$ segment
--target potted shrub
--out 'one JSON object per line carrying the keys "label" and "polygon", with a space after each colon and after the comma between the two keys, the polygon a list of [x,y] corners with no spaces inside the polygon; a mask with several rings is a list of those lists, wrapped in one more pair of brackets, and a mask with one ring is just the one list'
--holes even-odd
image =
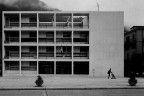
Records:
{"label": "potted shrub", "polygon": [[41,76],[37,76],[37,78],[35,82],[38,87],[41,87],[43,83],[43,80]]}
{"label": "potted shrub", "polygon": [[137,83],[137,79],[135,78],[135,74],[132,72],[129,79],[128,78],[128,82],[131,86],[135,86]]}

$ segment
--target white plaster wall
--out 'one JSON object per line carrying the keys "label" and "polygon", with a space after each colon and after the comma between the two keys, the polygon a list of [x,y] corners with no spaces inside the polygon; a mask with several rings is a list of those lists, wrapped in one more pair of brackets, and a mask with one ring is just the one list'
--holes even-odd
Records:
{"label": "white plaster wall", "polygon": [[92,70],[94,69],[95,70],[94,74],[95,76],[100,77],[107,77],[107,70],[108,72],[109,68],[112,68],[112,72],[114,73],[116,77],[123,77],[124,75],[124,13],[122,12],[97,12],[93,13],[90,13],[90,17],[89,21],[90,27],[90,75],[93,75],[93,74]]}

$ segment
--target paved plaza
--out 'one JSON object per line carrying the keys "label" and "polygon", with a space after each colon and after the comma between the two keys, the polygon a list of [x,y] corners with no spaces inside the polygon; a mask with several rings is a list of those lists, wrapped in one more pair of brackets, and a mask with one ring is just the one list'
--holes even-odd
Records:
{"label": "paved plaza", "polygon": [[1,90],[6,89],[105,89],[109,88],[113,89],[126,88],[124,89],[131,88],[135,88],[139,89],[144,88],[144,78],[137,78],[138,82],[136,86],[129,86],[128,81],[129,78],[120,78],[114,79],[100,78],[89,76],[67,76],[63,75],[65,76],[42,76],[42,77],[44,81],[43,87],[35,87],[35,81],[37,77],[36,76],[16,77],[0,77],[0,88]]}
{"label": "paved plaza", "polygon": [[143,96],[144,92],[143,89],[96,89],[92,90],[0,90],[0,96]]}

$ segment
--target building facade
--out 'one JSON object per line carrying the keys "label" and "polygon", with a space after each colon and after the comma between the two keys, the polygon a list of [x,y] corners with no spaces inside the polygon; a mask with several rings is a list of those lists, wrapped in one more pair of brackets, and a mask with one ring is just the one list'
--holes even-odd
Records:
{"label": "building facade", "polygon": [[2,67],[3,76],[34,76],[39,74],[52,75],[87,75],[100,77],[107,76],[107,71],[110,67],[116,76],[123,77],[124,75],[124,64],[123,60],[124,56],[123,36],[124,30],[124,23],[123,12],[71,12],[39,11],[4,11],[3,14],[2,50],[3,54]]}
{"label": "building facade", "polygon": [[125,55],[124,53],[125,57],[125,75],[128,76],[131,71],[132,73],[132,71],[137,73],[138,76],[140,76],[144,75],[144,59],[143,61],[144,53],[143,55],[144,49],[144,26],[133,26],[129,32],[125,32],[125,36],[124,34],[125,40]]}

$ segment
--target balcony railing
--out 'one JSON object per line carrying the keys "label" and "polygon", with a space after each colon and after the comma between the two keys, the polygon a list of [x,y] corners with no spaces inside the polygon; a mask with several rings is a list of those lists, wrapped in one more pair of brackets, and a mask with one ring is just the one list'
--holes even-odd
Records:
{"label": "balcony railing", "polygon": [[72,38],[70,37],[65,37],[61,38],[56,38],[56,42],[59,43],[71,43],[72,42]]}
{"label": "balcony railing", "polygon": [[53,22],[40,22],[39,25],[40,28],[50,28],[54,27]]}
{"label": "balcony railing", "polygon": [[40,37],[39,39],[39,43],[54,43],[54,38],[53,37],[51,38],[46,38],[48,37],[44,38]]}
{"label": "balcony railing", "polygon": [[89,25],[83,25],[83,23],[79,22],[74,22],[73,27],[76,28],[87,28],[85,29],[89,28]]}
{"label": "balcony railing", "polygon": [[33,22],[31,23],[21,23],[21,27],[37,27],[37,23]]}
{"label": "balcony railing", "polygon": [[21,68],[22,72],[23,70],[27,71],[26,70],[32,71],[36,71],[37,70],[37,66],[22,66]]}
{"label": "balcony railing", "polygon": [[74,52],[74,58],[82,58],[80,59],[84,58],[88,58],[87,59],[89,58],[88,52]]}
{"label": "balcony railing", "polygon": [[36,42],[35,43],[37,42],[37,37],[22,37],[21,40],[22,43],[27,42],[28,44],[28,42],[32,43]]}
{"label": "balcony railing", "polygon": [[6,37],[5,43],[18,43],[19,41],[19,37]]}
{"label": "balcony railing", "polygon": [[67,24],[69,23],[56,23],[56,27],[59,28],[72,28],[72,24],[71,23]]}
{"label": "balcony railing", "polygon": [[8,66],[10,67],[6,67],[5,70],[19,70],[19,66]]}
{"label": "balcony railing", "polygon": [[21,58],[25,58],[32,59],[30,58],[35,59],[37,58],[37,53],[35,52],[22,52],[21,54]]}
{"label": "balcony railing", "polygon": [[89,42],[89,38],[87,37],[80,37],[78,38],[74,38],[74,43],[83,43],[88,44]]}
{"label": "balcony railing", "polygon": [[51,58],[49,59],[54,58],[54,52],[39,52],[39,58],[44,59],[48,59]]}
{"label": "balcony railing", "polygon": [[62,52],[57,52],[56,55],[57,58],[66,59],[71,59],[72,57],[72,53],[70,52],[66,52],[60,53]]}
{"label": "balcony railing", "polygon": [[4,27],[6,28],[19,27],[19,22],[11,22],[7,23]]}
{"label": "balcony railing", "polygon": [[12,58],[16,59],[14,58],[19,58],[19,52],[11,52],[3,58],[7,59],[11,59],[9,58],[13,59]]}

